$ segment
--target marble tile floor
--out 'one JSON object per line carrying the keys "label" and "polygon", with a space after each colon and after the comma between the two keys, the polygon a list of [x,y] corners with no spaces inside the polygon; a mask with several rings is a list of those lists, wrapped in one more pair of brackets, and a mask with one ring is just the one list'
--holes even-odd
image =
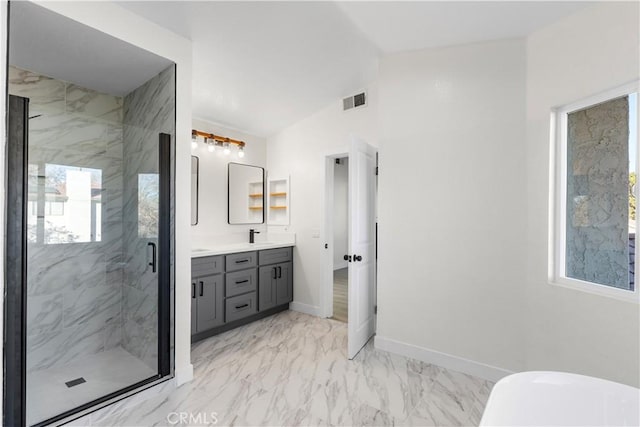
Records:
{"label": "marble tile floor", "polygon": [[[110,350],[75,360],[67,364],[27,373],[27,424],[31,425],[45,420],[71,409],[150,377],[156,372],[122,348],[117,347]],[[65,383],[80,377],[84,378],[86,382],[69,388]]]}
{"label": "marble tile floor", "polygon": [[329,319],[323,319],[291,311],[286,311],[192,345],[192,361],[194,365],[194,380],[177,388],[167,389],[135,406],[111,405],[77,420],[71,425],[118,426],[228,425],[239,426],[344,426],[349,425],[464,426],[477,425],[492,386],[490,382],[464,374],[378,350],[369,342],[353,361],[346,360],[347,324]]}

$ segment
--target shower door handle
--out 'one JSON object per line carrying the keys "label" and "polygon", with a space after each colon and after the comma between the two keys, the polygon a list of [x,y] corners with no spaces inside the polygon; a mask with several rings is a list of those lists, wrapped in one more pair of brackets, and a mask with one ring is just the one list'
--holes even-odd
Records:
{"label": "shower door handle", "polygon": [[157,255],[156,244],[152,242],[148,242],[148,246],[151,246],[152,250],[152,261],[147,265],[152,266],[152,272],[156,274],[156,270],[157,262],[156,264]]}

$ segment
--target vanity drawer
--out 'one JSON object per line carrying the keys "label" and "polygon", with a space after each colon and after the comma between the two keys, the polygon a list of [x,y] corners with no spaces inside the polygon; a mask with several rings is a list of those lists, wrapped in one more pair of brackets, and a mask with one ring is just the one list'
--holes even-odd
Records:
{"label": "vanity drawer", "polygon": [[280,248],[265,250],[259,252],[259,265],[266,265],[279,263],[291,261],[292,257],[292,247],[286,247],[284,248]]}
{"label": "vanity drawer", "polygon": [[209,256],[207,257],[192,258],[191,263],[191,276],[194,277],[208,276],[214,274],[223,273],[223,256]]}
{"label": "vanity drawer", "polygon": [[231,322],[251,315],[257,312],[257,292],[252,292],[247,294],[232,297],[226,299],[226,316],[225,318],[226,322]]}
{"label": "vanity drawer", "polygon": [[225,287],[226,297],[229,297],[257,290],[257,268],[250,269],[234,272],[226,274]]}
{"label": "vanity drawer", "polygon": [[229,272],[244,269],[255,267],[257,266],[257,252],[244,252],[242,253],[231,254],[225,256],[226,260],[225,262],[226,268],[226,272]]}

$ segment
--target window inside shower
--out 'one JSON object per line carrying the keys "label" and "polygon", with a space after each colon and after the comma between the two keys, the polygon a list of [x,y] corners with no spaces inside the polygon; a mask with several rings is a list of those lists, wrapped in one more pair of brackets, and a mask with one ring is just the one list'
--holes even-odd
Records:
{"label": "window inside shower", "polygon": [[34,243],[56,244],[65,243],[100,242],[102,237],[102,169],[52,164],[42,162],[38,164],[28,164],[28,241]]}

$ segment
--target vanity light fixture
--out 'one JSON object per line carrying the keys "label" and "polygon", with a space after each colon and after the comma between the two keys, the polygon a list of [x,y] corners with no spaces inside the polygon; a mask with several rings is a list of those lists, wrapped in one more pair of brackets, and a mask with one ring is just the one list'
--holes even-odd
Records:
{"label": "vanity light fixture", "polygon": [[222,136],[193,129],[192,130],[192,147],[197,148],[197,138],[202,136],[209,152],[214,152],[217,147],[222,147],[224,155],[229,155],[231,151],[231,144],[238,146],[238,155],[240,158],[244,157],[244,152],[245,142]]}

